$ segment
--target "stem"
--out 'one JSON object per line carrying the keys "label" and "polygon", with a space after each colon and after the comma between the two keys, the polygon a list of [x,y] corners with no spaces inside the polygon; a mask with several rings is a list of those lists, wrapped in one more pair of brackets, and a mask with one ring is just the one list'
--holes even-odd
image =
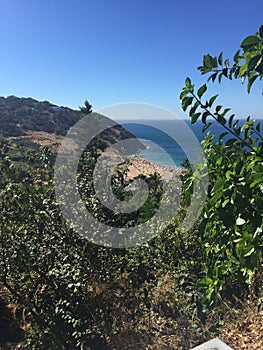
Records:
{"label": "stem", "polygon": [[201,108],[203,108],[214,120],[222,125],[226,130],[243,143],[251,150],[257,153],[258,153],[255,149],[248,144],[243,138],[238,135],[235,134],[230,128],[223,124],[219,122],[218,118],[205,106],[202,103],[200,99],[198,99],[196,95],[192,92],[191,91],[192,96],[200,103]]}

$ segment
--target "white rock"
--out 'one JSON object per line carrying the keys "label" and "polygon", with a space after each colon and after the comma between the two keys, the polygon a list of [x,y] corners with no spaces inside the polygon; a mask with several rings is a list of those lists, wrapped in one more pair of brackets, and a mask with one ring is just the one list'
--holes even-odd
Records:
{"label": "white rock", "polygon": [[193,350],[234,350],[218,338],[215,338],[211,340],[194,348],[191,349]]}

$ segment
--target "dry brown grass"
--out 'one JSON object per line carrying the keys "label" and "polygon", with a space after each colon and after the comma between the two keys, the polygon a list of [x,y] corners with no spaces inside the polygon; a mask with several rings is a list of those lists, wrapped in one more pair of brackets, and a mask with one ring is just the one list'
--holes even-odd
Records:
{"label": "dry brown grass", "polygon": [[227,317],[227,321],[223,327],[220,335],[221,339],[234,349],[239,350],[258,350],[263,349],[263,299],[258,301],[243,303],[243,307],[240,309],[230,309]]}
{"label": "dry brown grass", "polygon": [[[117,350],[188,350],[196,346],[217,336],[225,342],[235,350],[256,350],[263,349],[263,299],[251,298],[244,302],[239,302],[235,308],[229,304],[223,303],[215,309],[209,314],[205,325],[199,324],[198,328],[193,325],[193,320],[196,316],[185,313],[180,309],[184,306],[185,300],[175,299],[174,280],[169,274],[165,274],[159,280],[158,284],[152,289],[151,296],[152,302],[150,310],[145,307],[143,301],[136,306],[138,310],[135,314],[135,318],[132,317],[129,300],[117,303],[111,314],[114,321],[110,330],[105,324],[106,337],[108,344],[108,349]],[[101,284],[97,282],[93,286],[94,298],[100,299],[102,309],[108,299],[114,298],[114,293],[119,291],[110,289],[106,284]],[[220,319],[224,319],[224,325],[216,333],[210,332],[210,327]],[[12,349],[13,350],[22,349],[22,344],[12,344],[11,343],[0,346],[0,350]],[[17,319],[17,307],[11,303],[8,308]],[[121,283],[124,288],[127,281],[127,276],[123,275]],[[135,296],[139,299],[139,295]],[[26,327],[22,328],[26,331]]]}

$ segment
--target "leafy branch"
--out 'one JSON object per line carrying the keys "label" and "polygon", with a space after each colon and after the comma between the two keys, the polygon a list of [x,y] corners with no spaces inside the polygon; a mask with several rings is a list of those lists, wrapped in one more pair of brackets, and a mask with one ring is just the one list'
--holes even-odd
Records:
{"label": "leafy branch", "polygon": [[[181,104],[184,111],[188,110],[192,125],[201,119],[204,133],[213,123],[206,121],[210,118],[220,124],[225,130],[219,137],[218,143],[211,135],[204,138],[202,145],[207,158],[210,184],[207,202],[204,208],[204,214],[199,226],[199,233],[205,247],[207,259],[206,277],[198,281],[200,287],[204,289],[204,303],[210,307],[223,297],[231,298],[236,295],[238,288],[244,296],[255,272],[262,260],[263,242],[262,238],[263,220],[263,201],[262,197],[263,183],[262,177],[263,169],[263,138],[260,121],[251,120],[249,115],[241,127],[238,120],[234,120],[235,114],[228,115],[230,108],[224,108],[220,105],[214,105],[217,95],[212,96],[209,100],[203,101],[203,95],[207,90],[207,82],[215,82],[216,78],[220,83],[223,76],[229,79],[241,79],[243,83],[247,78],[247,90],[250,94],[251,87],[257,78],[263,79],[263,25],[257,34],[246,37],[241,44],[241,49],[236,52],[233,59],[234,63],[231,67],[229,59],[223,62],[223,52],[217,58],[206,54],[203,59],[203,65],[198,68],[202,74],[211,73],[206,84],[203,84],[196,92],[190,78],[186,78],[185,85],[180,95]],[[187,176],[185,182],[187,196],[192,185],[193,177]],[[222,139],[227,135],[235,136],[222,143]]]}
{"label": "leafy branch", "polygon": [[203,56],[203,65],[198,67],[202,75],[212,72],[207,81],[211,80],[214,82],[217,78],[220,84],[223,76],[231,80],[239,78],[244,82],[246,78],[248,79],[247,90],[249,94],[253,84],[257,78],[262,79],[263,77],[263,24],[255,35],[251,35],[245,38],[240,45],[241,49],[236,52],[233,58],[233,64],[230,65],[230,59],[223,59],[223,52],[220,53],[218,57],[214,57],[209,54]]}
{"label": "leafy branch", "polygon": [[[238,141],[240,141],[242,146],[244,146],[257,153],[261,153],[256,146],[254,148],[255,140],[250,137],[253,133],[250,129],[255,125],[250,121],[250,117],[247,118],[245,126],[241,127],[240,128],[238,120],[233,123],[235,114],[231,115],[228,120],[228,127],[227,125],[227,121],[225,117],[227,113],[232,109],[226,107],[221,113],[222,107],[221,105],[216,105],[214,113],[211,109],[218,95],[212,96],[209,100],[204,103],[201,99],[203,95],[207,89],[207,85],[205,84],[200,87],[195,94],[194,86],[188,77],[185,82],[185,86],[180,94],[180,98],[183,110],[185,111],[190,108],[189,112],[189,116],[191,119],[191,123],[194,124],[200,117],[204,125],[203,131],[207,130],[212,124],[211,122],[207,123],[207,118],[210,117],[220,124],[227,131],[222,133],[218,138],[221,139],[228,134],[232,134],[235,138],[230,139],[226,142],[226,146],[232,145]],[[261,136],[257,130],[257,135],[261,137]],[[198,111],[197,113],[198,108],[202,110],[202,112]],[[259,122],[258,130],[260,130],[260,124]],[[244,131],[244,135],[242,135],[242,131]]]}

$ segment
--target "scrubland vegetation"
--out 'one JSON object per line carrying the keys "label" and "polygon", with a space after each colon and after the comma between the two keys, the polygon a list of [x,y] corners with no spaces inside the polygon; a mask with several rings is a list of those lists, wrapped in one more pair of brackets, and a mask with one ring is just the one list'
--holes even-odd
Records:
{"label": "scrubland vegetation", "polygon": [[[96,245],[81,237],[68,227],[57,204],[54,189],[53,168],[55,156],[48,147],[40,148],[26,143],[26,147],[17,147],[14,139],[1,138],[0,169],[0,216],[0,320],[2,349],[189,349],[217,335],[235,349],[259,349],[263,347],[262,332],[263,224],[263,140],[261,124],[248,117],[242,126],[229,109],[216,104],[216,96],[205,97],[209,83],[226,78],[243,81],[249,93],[256,80],[260,81],[263,76],[263,26],[257,33],[244,39],[232,62],[223,59],[222,53],[217,57],[204,55],[203,64],[199,69],[202,74],[209,74],[208,81],[197,90],[188,77],[180,97],[183,109],[188,111],[193,124],[200,118],[204,124],[204,138],[202,145],[207,159],[209,181],[208,196],[202,213],[194,227],[187,232],[181,233],[180,226],[190,202],[194,182],[200,173],[200,169],[193,172],[191,168],[182,177],[184,192],[180,210],[165,231],[144,245],[127,249],[108,248]],[[90,210],[94,210],[94,215],[107,218],[107,210],[97,202],[90,174],[97,159],[96,146],[84,152],[79,168],[80,188]],[[125,218],[120,215],[114,216],[115,225],[126,225],[128,221],[135,225],[148,219],[157,210],[162,193],[162,184],[158,175],[154,174],[147,179],[151,195],[149,200],[140,212]],[[124,201],[129,194],[125,189],[126,184],[122,172],[116,172],[112,182],[115,194]],[[219,123],[226,129],[217,142],[208,131],[211,122]],[[98,140],[99,147],[103,148],[106,144]],[[24,129],[19,127],[19,135],[8,136],[20,136]],[[44,131],[58,132],[50,129]]]}

